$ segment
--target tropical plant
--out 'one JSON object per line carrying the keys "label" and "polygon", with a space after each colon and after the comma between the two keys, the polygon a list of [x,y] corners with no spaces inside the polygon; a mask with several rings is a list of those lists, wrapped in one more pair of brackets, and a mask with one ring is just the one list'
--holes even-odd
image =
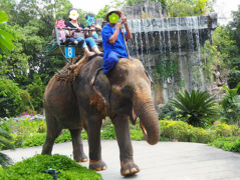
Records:
{"label": "tropical plant", "polygon": [[2,27],[4,22],[5,24],[8,20],[7,14],[4,11],[0,10],[0,26],[1,24],[0,28],[0,51],[1,49],[0,54],[1,52],[0,57],[1,59],[2,57],[2,52],[8,55],[11,50],[15,47],[13,43],[12,44],[12,40],[14,40],[13,36],[9,33],[5,31],[1,28],[1,25]]}
{"label": "tropical plant", "polygon": [[238,91],[240,87],[240,81],[237,86],[235,88],[231,89],[226,86],[223,86],[222,88],[226,93],[223,98],[222,102],[221,103],[223,110],[223,114],[225,117],[225,121],[230,124],[235,123],[233,124],[239,125],[240,121],[240,95],[238,95]]}
{"label": "tropical plant", "polygon": [[[8,141],[13,140],[12,136],[11,135],[10,136],[8,132],[0,128],[0,149],[12,149],[15,147]],[[12,162],[10,158],[5,154],[0,152],[0,165],[2,166],[6,166],[12,164]]]}
{"label": "tropical plant", "polygon": [[204,91],[196,90],[198,91],[192,90],[190,94],[186,89],[184,92],[178,92],[175,97],[171,102],[179,111],[179,112],[182,116],[182,119],[190,124],[194,126],[200,127],[204,127],[211,124],[211,118],[215,116],[216,114],[216,110],[214,109],[215,103],[215,97],[212,97],[208,92]]}

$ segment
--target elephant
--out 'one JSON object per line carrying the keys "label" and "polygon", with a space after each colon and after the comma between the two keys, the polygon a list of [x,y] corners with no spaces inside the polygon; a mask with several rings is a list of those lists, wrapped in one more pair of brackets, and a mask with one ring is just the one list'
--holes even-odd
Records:
{"label": "elephant", "polygon": [[44,95],[44,104],[47,127],[47,134],[45,142],[42,149],[42,154],[51,154],[54,142],[63,129],[69,129],[72,137],[73,155],[73,159],[78,162],[86,162],[88,159],[83,150],[83,146],[81,138],[81,132],[84,127],[88,135],[89,157],[89,168],[98,171],[105,170],[107,167],[101,156],[101,149],[100,136],[102,121],[106,116],[110,117],[114,127],[120,152],[121,175],[126,176],[135,174],[140,171],[139,167],[134,163],[133,156],[133,148],[131,142],[129,131],[129,119],[134,125],[137,117],[139,117],[144,136],[147,142],[152,145],[156,144],[159,140],[160,136],[160,130],[157,113],[153,101],[151,91],[151,82],[140,60],[134,59],[121,58],[112,70],[105,75],[102,70],[103,58],[99,55],[90,60],[85,57],[78,63],[77,67],[71,68],[70,72],[64,73],[65,68],[62,69],[63,75],[55,74],[50,80],[46,88]]}

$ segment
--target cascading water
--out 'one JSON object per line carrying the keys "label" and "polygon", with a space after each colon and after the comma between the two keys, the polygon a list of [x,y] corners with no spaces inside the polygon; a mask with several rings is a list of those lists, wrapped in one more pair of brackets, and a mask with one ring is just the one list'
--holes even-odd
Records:
{"label": "cascading water", "polygon": [[[163,11],[157,3],[150,4],[147,2],[142,6],[136,5],[131,12],[131,7],[128,7],[126,14],[128,18],[130,29],[133,35],[133,40],[128,42],[131,56],[135,57],[141,60],[149,74],[152,76],[157,85],[153,89],[156,104],[166,103],[169,99],[173,97],[177,91],[185,89],[189,90],[194,89],[198,89],[205,90],[204,83],[203,65],[201,57],[201,46],[210,36],[208,35],[213,29],[217,27],[216,19],[209,21],[209,16],[177,18],[166,18]],[[149,19],[143,19],[141,15],[145,15]],[[137,17],[135,12],[141,12],[139,16]],[[208,25],[210,21],[212,24]]]}

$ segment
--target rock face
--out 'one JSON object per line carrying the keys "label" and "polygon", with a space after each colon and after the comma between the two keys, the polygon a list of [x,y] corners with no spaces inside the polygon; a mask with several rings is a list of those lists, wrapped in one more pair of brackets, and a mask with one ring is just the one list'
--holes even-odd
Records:
{"label": "rock face", "polygon": [[123,12],[127,15],[130,29],[133,35],[133,40],[128,42],[128,47],[130,51],[130,55],[139,59],[141,59],[145,67],[156,83],[154,90],[154,96],[156,104],[166,103],[169,99],[173,97],[177,91],[185,89],[190,90],[195,89],[208,90],[208,88],[211,83],[204,72],[204,60],[206,60],[201,51],[201,48],[204,44],[206,40],[211,40],[212,31],[217,27],[217,15],[213,14],[208,16],[182,17],[171,18],[167,17],[167,12],[164,11],[158,3],[155,3],[142,6],[138,5],[124,8]]}

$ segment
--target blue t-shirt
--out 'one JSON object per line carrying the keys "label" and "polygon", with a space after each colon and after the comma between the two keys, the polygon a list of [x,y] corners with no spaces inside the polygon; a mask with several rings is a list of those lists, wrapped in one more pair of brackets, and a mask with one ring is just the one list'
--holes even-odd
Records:
{"label": "blue t-shirt", "polygon": [[112,51],[116,52],[117,53],[122,57],[127,58],[128,56],[125,45],[122,33],[121,33],[119,29],[119,33],[118,36],[114,44],[109,43],[109,39],[114,33],[116,29],[116,25],[114,28],[109,24],[108,24],[104,26],[101,33],[102,33],[103,44],[104,54],[103,58],[105,61],[108,57],[108,54]]}

